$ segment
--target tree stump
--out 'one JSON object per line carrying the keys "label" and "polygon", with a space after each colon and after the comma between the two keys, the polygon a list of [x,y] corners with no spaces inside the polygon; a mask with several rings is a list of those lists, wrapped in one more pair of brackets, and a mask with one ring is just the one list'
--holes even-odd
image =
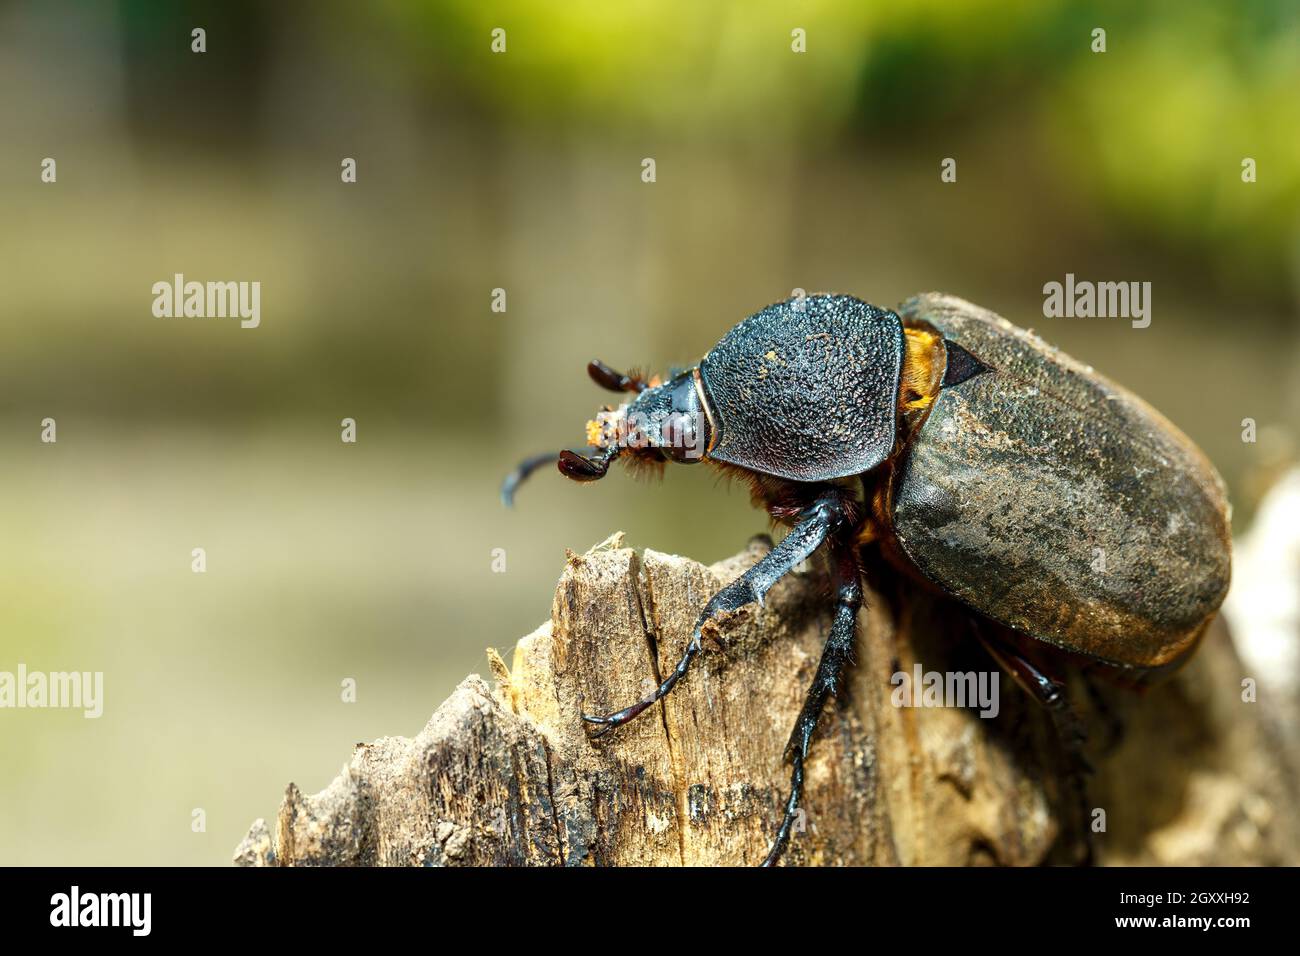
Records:
{"label": "tree stump", "polygon": [[[570,554],[554,598],[551,621],[518,642],[509,665],[491,650],[495,688],[477,676],[467,677],[415,738],[389,737],[359,747],[334,783],[312,797],[289,785],[273,828],[258,819],[234,854],[240,865],[678,865],[759,864],[767,853],[789,785],[784,749],[831,621],[824,568],[817,563],[776,585],[763,607],[748,606],[705,628],[706,648],[675,692],[625,727],[593,742],[579,714],[613,710],[643,696],[677,661],[709,596],[760,558],[770,544],[756,538],[745,552],[710,568],[679,556],[625,548],[620,533],[583,555]],[[1285,746],[1259,706],[1241,701],[1241,668],[1224,625],[1215,622],[1192,661],[1168,681],[1142,694],[1114,686],[1084,699],[1091,732],[1088,756],[1097,769],[1083,804],[1071,789],[1068,759],[1048,716],[1004,676],[997,716],[986,719],[967,707],[896,707],[893,674],[923,671],[997,671],[964,627],[961,609],[920,586],[883,575],[868,583],[854,664],[815,737],[800,821],[783,861],[786,865],[1030,865],[1076,861],[1086,830],[1105,822],[1092,839],[1100,863],[1202,864],[1297,863],[1296,783],[1277,754]],[[1125,731],[1117,744],[1102,730],[1097,701]]]}

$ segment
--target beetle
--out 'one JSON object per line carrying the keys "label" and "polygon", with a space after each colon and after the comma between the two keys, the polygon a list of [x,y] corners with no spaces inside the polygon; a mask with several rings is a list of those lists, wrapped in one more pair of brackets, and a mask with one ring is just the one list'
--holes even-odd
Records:
{"label": "beetle", "polygon": [[866,548],[952,598],[992,626],[975,631],[994,659],[1040,703],[1056,712],[1068,706],[1063,680],[1034,659],[1036,647],[1051,647],[1136,681],[1178,667],[1192,652],[1225,596],[1230,576],[1229,508],[1222,479],[1190,439],[1135,395],[996,314],[955,297],[934,293],[914,297],[892,312],[847,295],[819,294],[773,304],[736,324],[698,364],[663,380],[618,373],[597,360],[587,368],[598,385],[635,396],[628,405],[607,408],[588,426],[587,449],[534,456],[509,475],[501,491],[507,503],[526,476],[551,461],[571,480],[598,480],[621,455],[636,463],[707,463],[750,480],[755,501],[789,532],[760,561],[708,600],[679,663],[648,697],[610,714],[583,716],[600,734],[627,723],[674,689],[701,651],[702,627],[713,617],[762,599],[772,585],[826,546],[836,602],[829,634],[785,753],[792,766],[789,798],[764,865],[774,865],[787,844],[797,812],[810,743],[827,698],[835,693],[854,646]]}

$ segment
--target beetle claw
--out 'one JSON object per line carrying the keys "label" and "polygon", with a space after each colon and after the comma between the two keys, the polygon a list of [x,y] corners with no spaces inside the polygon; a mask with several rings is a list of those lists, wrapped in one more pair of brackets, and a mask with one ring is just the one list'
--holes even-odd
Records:
{"label": "beetle claw", "polygon": [[606,718],[583,714],[582,720],[592,724],[601,725],[599,729],[589,732],[588,735],[589,739],[594,740],[600,739],[609,733],[616,726],[608,722]]}
{"label": "beetle claw", "polygon": [[630,721],[649,707],[653,700],[643,700],[621,710],[602,716],[585,714],[581,715],[582,720],[590,724],[600,725],[601,729],[590,735],[592,739],[598,739],[614,729]]}

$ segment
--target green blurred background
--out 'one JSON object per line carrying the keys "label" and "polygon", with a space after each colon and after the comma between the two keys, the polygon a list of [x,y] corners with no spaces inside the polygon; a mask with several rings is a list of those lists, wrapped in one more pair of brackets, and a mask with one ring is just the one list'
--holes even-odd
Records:
{"label": "green blurred background", "polygon": [[[272,816],[288,779],[311,793],[334,777],[356,741],[416,732],[457,681],[546,618],[566,547],[580,551],[620,528],[634,545],[719,560],[766,526],[740,489],[717,486],[707,469],[671,471],[661,486],[619,475],[585,488],[542,472],[507,513],[496,498],[500,477],[522,454],[581,443],[583,423],[606,398],[584,376],[588,357],[651,369],[692,362],[738,319],[797,288],[849,292],[887,306],[923,289],[953,292],[1001,312],[1142,394],[1205,447],[1231,485],[1240,531],[1272,474],[1295,454],[1300,388],[1297,304],[1300,299],[1300,5],[1277,2],[1054,3],[1041,0],[755,2],[307,3],[28,2],[0,4],[0,422],[5,492],[0,504],[0,670],[104,670],[105,713],[96,721],[68,711],[0,711],[0,863],[224,863],[255,816]],[[178,272],[192,279],[261,281],[262,324],[153,318],[151,285]],[[1079,279],[1152,282],[1152,324],[1042,317],[1043,283]],[[341,418],[358,420],[358,444],[340,442]],[[42,158],[57,159],[58,184],[40,183]],[[44,417],[58,420],[58,444],[39,442]],[[342,158],[357,159],[358,183],[340,183]],[[207,574],[190,572],[192,548],[207,549]],[[957,183],[939,181],[944,157],[958,160]],[[207,30],[207,53],[190,52],[192,28]],[[1257,419],[1259,442],[1240,440],[1244,417]],[[1242,183],[1242,158],[1257,160],[1258,182]],[[489,51],[495,27],[506,29],[507,53]],[[506,549],[507,573],[492,573],[492,549]],[[807,53],[791,52],[792,29],[806,30]],[[507,312],[490,311],[495,287],[507,289]],[[1093,28],[1107,30],[1105,54],[1091,52]],[[357,680],[357,702],[341,702],[343,679]],[[656,159],[657,182],[641,182],[644,157]],[[206,831],[191,831],[193,809],[206,811]]]}

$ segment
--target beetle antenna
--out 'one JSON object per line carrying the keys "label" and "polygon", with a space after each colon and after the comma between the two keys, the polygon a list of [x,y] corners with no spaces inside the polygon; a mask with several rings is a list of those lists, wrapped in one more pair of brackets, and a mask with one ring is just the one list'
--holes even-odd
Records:
{"label": "beetle antenna", "polygon": [[[528,457],[521,462],[505,477],[500,490],[501,500],[506,507],[513,507],[515,494],[520,485],[536,471],[547,465],[560,460],[562,454],[576,454],[571,452],[546,452]],[[591,447],[593,451],[602,450]]]}
{"label": "beetle antenna", "polygon": [[568,450],[560,452],[557,464],[561,473],[572,480],[581,481],[597,480],[605,476],[611,462],[620,455],[621,447],[616,444],[599,449],[600,455],[589,457]]}
{"label": "beetle antenna", "polygon": [[613,369],[598,359],[593,359],[588,365],[588,374],[596,384],[610,391],[639,393],[648,387],[648,383],[637,374],[624,374]]}

